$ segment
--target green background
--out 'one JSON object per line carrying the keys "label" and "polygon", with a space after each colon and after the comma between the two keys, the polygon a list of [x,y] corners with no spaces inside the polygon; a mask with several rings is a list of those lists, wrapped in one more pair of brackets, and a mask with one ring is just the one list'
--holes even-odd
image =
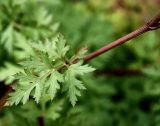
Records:
{"label": "green background", "polygon": [[[158,0],[147,0],[143,1],[135,0],[0,0],[0,81],[0,93],[2,98],[4,94],[5,86],[14,82],[11,76],[19,70],[18,62],[24,59],[30,52],[27,42],[35,40],[43,40],[46,38],[51,38],[60,32],[65,36],[67,43],[71,45],[71,53],[74,54],[78,48],[84,45],[88,45],[89,52],[94,51],[143,25],[145,23],[158,13],[160,1]],[[57,97],[50,106],[52,106],[51,109],[46,110],[46,115],[44,118],[46,126],[160,126],[160,107],[159,103],[160,91],[160,37],[159,35],[160,31],[156,31],[148,32],[139,37],[134,39],[129,42],[118,47],[88,62],[97,69],[94,73],[82,78],[88,90],[83,91],[82,95],[74,108],[71,105],[66,99],[60,99],[61,96]],[[31,100],[26,105],[22,106],[5,107],[0,113],[0,126],[39,126],[37,118],[41,116],[41,107]]]}

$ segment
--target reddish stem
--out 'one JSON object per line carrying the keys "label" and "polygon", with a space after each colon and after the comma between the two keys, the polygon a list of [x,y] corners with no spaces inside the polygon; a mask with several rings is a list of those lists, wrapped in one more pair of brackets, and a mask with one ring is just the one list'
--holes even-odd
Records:
{"label": "reddish stem", "polygon": [[37,120],[39,125],[40,126],[45,126],[44,119],[41,115],[40,118],[39,116]]}
{"label": "reddish stem", "polygon": [[6,92],[5,93],[1,99],[0,100],[0,111],[1,111],[7,101],[8,95],[12,90],[12,87],[11,86],[7,86]]}
{"label": "reddish stem", "polygon": [[86,62],[106,52],[112,49],[113,48],[118,46],[128,41],[129,40],[130,40],[144,33],[152,30],[156,30],[156,29],[160,28],[160,14],[159,14],[149,22],[144,25],[138,29],[128,34],[123,37],[118,39],[119,40],[114,41],[111,43],[107,45],[106,45],[103,47],[90,54],[85,57],[84,56],[84,61]]}
{"label": "reddish stem", "polygon": [[102,75],[106,76],[104,75],[117,77],[130,76],[138,76],[142,74],[141,70],[137,69],[114,69],[112,70],[99,70],[95,71],[95,75],[102,76],[104,76]]}

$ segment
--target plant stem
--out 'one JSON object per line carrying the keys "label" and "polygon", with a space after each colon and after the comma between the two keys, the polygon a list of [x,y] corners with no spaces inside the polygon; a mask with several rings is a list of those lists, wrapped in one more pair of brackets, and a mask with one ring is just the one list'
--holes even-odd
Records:
{"label": "plant stem", "polygon": [[42,116],[38,117],[37,119],[39,126],[45,126],[44,119]]}
{"label": "plant stem", "polygon": [[112,70],[96,70],[95,73],[96,76],[109,76],[118,77],[133,76],[137,76],[142,75],[142,71],[139,69],[114,69]]}
{"label": "plant stem", "polygon": [[128,41],[129,40],[130,40],[137,37],[138,36],[144,33],[152,30],[156,30],[156,29],[160,28],[160,12],[157,16],[147,23],[138,29],[128,34],[123,37],[119,38],[119,39],[112,42],[113,43],[108,44],[101,48],[88,55],[85,58],[84,56],[84,61],[86,62],[91,60],[92,59],[93,59],[98,56],[112,49],[113,48],[114,48]]}
{"label": "plant stem", "polygon": [[11,86],[7,86],[6,92],[5,93],[1,99],[0,100],[0,112],[4,106],[5,105],[7,101],[8,95],[12,90],[12,87]]}

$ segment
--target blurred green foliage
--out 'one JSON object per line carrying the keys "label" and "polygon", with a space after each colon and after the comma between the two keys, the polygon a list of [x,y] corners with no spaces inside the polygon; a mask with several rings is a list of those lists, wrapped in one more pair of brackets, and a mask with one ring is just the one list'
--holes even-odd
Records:
{"label": "blurred green foliage", "polygon": [[[48,102],[45,106],[38,105],[31,100],[27,104],[18,106],[8,107],[4,108],[0,113],[0,126],[38,126],[37,118],[43,116],[45,121],[45,126],[51,126],[55,125],[60,126],[140,126],[160,126],[160,103],[159,99],[160,95],[160,40],[159,31],[145,33],[145,34],[137,38],[98,57],[90,62],[97,70],[93,75],[89,75],[82,78],[86,85],[87,90],[83,91],[78,104],[73,108],[66,99],[62,99],[62,94],[58,94],[58,96],[52,103]],[[65,37],[71,46],[71,53],[74,54],[79,47],[88,44],[89,53],[116,39],[126,34],[140,26],[157,13],[159,9],[160,0],[146,0],[144,5],[144,1],[118,0],[45,0],[1,0],[0,5],[0,80],[7,84],[11,84],[13,79],[10,77],[22,68],[17,63],[22,60],[30,53],[30,49],[27,43],[30,41],[39,40],[43,40],[46,38],[52,38],[57,32],[61,32]]]}

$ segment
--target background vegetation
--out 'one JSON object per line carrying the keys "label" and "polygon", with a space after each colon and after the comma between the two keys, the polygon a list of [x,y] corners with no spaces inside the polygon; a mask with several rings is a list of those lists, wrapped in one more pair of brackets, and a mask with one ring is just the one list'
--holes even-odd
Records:
{"label": "background vegetation", "polygon": [[[88,90],[83,91],[81,96],[75,107],[72,107],[70,103],[60,93],[52,103],[48,102],[45,111],[41,106],[36,104],[31,98],[29,102],[23,106],[22,105],[3,108],[0,113],[0,126],[43,126],[41,122],[42,118],[45,122],[45,126],[115,126],[160,126],[160,108],[159,104],[160,88],[160,40],[159,31],[152,31],[145,34],[96,58],[89,63],[97,69],[94,73],[82,78]],[[88,45],[89,53],[116,39],[132,31],[146,22],[158,12],[160,1],[158,0],[144,0],[146,1],[130,0],[1,0],[0,3],[0,81],[0,94],[2,98],[6,88],[4,85],[14,84],[12,76],[14,74],[22,68],[16,64],[21,61],[30,53],[30,49],[28,45],[28,41],[43,40],[47,38],[51,38],[60,32],[64,35],[71,47],[71,54],[75,53],[77,49],[84,45]]]}

